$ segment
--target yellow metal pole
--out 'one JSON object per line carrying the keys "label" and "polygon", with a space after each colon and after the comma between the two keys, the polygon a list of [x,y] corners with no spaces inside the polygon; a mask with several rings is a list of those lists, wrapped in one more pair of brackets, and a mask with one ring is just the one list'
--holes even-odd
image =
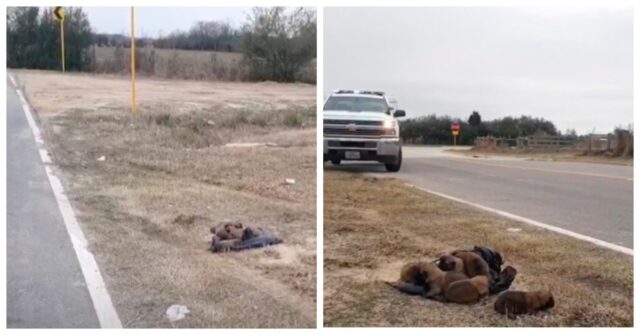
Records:
{"label": "yellow metal pole", "polygon": [[62,71],[64,74],[65,70],[65,58],[64,39],[64,20],[60,20],[61,48],[61,57]]}
{"label": "yellow metal pole", "polygon": [[131,69],[132,91],[132,102],[131,109],[132,113],[136,114],[136,95],[135,78],[136,74],[135,63],[135,39],[134,30],[135,32],[134,25],[134,8],[132,5],[131,10]]}

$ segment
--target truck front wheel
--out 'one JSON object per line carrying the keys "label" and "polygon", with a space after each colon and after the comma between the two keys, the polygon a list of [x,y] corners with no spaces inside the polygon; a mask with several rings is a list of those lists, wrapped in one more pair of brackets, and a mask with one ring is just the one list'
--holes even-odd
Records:
{"label": "truck front wheel", "polygon": [[400,170],[402,161],[402,149],[400,149],[399,152],[398,158],[396,163],[387,163],[386,162],[385,167],[388,172],[397,172]]}

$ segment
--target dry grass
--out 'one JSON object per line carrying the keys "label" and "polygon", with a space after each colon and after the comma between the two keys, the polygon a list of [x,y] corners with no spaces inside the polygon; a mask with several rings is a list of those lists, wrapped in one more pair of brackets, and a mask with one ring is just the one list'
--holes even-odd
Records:
{"label": "dry grass", "polygon": [[[316,285],[315,200],[316,169],[314,104],[304,103],[306,95],[316,95],[313,87],[298,90],[303,94],[289,94],[296,85],[265,85],[263,91],[250,93],[250,88],[238,84],[213,86],[204,83],[178,82],[169,82],[147,80],[140,87],[140,94],[158,95],[156,99],[140,99],[139,115],[133,117],[120,97],[128,82],[107,77],[63,76],[37,72],[19,72],[18,77],[42,122],[45,140],[50,145],[54,161],[64,178],[67,190],[101,269],[117,310],[125,327],[315,327]],[[238,253],[212,254],[206,250],[210,243],[209,228],[226,218],[262,227],[281,235],[286,242],[282,245]],[[185,319],[172,324],[165,317],[166,308],[175,303],[186,305],[191,312]],[[227,142],[274,142],[276,146],[239,148],[224,147]],[[305,121],[293,124],[275,116],[293,114]],[[246,121],[230,123],[238,113],[248,113]],[[279,91],[279,102],[264,96]],[[284,178],[295,178],[295,185],[286,185]],[[269,117],[268,123],[254,121]],[[56,79],[59,85],[45,85]],[[113,94],[108,95],[108,87],[113,87]]]}
{"label": "dry grass", "polygon": [[[216,116],[220,113],[232,113],[243,110],[271,111],[275,110],[290,109],[297,106],[304,107],[315,106],[316,93],[315,86],[304,84],[280,84],[271,82],[255,83],[206,82],[198,81],[156,80],[140,77],[136,84],[138,108],[142,115],[157,115],[169,112],[173,115],[180,115],[192,113],[201,113],[208,116]],[[73,109],[89,109],[93,111],[104,111],[119,112],[125,116],[129,110],[131,98],[131,83],[128,77],[109,75],[95,75],[76,73],[68,73],[63,75],[58,72],[25,70],[12,71],[18,81],[28,84],[25,89],[35,109],[41,114],[57,113]]]}
{"label": "dry grass", "polygon": [[[164,78],[200,80],[240,81],[250,80],[250,68],[244,60],[242,53],[194,50],[160,49],[149,47],[137,48],[136,58],[138,73],[142,75]],[[99,73],[130,73],[130,49],[114,47],[99,47],[95,46],[90,49],[93,71]],[[314,60],[304,67],[297,76],[296,80],[301,82],[310,83],[316,83],[316,61]]]}
{"label": "dry grass", "polygon": [[[139,74],[163,78],[205,80],[240,81],[245,81],[249,79],[249,68],[243,61],[243,56],[239,53],[207,51],[166,49],[144,48],[136,48],[136,60]],[[93,68],[94,72],[103,73],[130,73],[130,49],[118,47],[92,47],[91,51]]]}
{"label": "dry grass", "polygon": [[[223,61],[226,62],[231,62],[240,61],[242,57],[242,53],[230,52],[202,51],[196,50],[158,49],[154,49],[159,57],[167,58],[175,51],[180,52],[180,56],[184,58],[187,61],[194,63],[204,62],[210,59],[211,55],[215,55]],[[95,47],[95,51],[96,61],[101,62],[107,62],[113,59],[114,54],[116,47]],[[130,49],[126,48],[122,48],[128,56]],[[151,49],[153,48],[140,47],[136,49],[142,50]]]}
{"label": "dry grass", "polygon": [[[504,219],[407,187],[399,180],[374,178],[339,172],[324,172],[324,321],[326,326],[598,326],[633,326],[633,261],[632,257],[599,248],[587,243]],[[534,290],[548,288],[555,294],[556,307],[546,313],[509,320],[493,311],[494,297],[473,305],[445,304],[399,293],[384,284],[383,280],[397,280],[401,265],[407,262],[420,259],[429,260],[444,252],[475,245],[488,245],[502,252],[508,262],[520,271],[511,289]],[[511,233],[506,230],[511,227],[523,228],[520,233]]]}

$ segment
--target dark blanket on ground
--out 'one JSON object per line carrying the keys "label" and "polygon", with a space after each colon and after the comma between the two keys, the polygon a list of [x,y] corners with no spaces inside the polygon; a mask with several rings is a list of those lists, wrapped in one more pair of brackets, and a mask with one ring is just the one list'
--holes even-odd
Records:
{"label": "dark blanket on ground", "polygon": [[239,251],[248,249],[264,247],[265,246],[278,244],[283,242],[283,240],[273,235],[267,233],[263,233],[244,240],[239,239],[235,240],[221,240],[215,236],[213,237],[212,244],[209,250],[215,253],[220,252],[235,251]]}

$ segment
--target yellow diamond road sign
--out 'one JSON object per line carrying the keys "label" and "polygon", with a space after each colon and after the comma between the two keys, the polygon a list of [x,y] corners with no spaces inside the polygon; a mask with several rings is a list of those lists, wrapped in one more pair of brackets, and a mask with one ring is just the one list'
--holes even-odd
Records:
{"label": "yellow diamond road sign", "polygon": [[56,6],[54,9],[53,14],[55,19],[59,21],[63,21],[65,13],[64,12],[64,8],[60,6]]}

